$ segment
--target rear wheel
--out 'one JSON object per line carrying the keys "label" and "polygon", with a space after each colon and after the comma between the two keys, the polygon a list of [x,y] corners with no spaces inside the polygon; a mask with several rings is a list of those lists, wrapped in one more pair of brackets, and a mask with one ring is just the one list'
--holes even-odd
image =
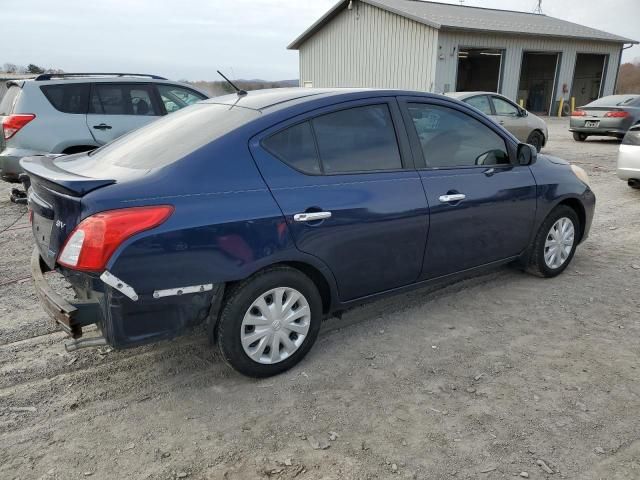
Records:
{"label": "rear wheel", "polygon": [[318,335],[322,314],[322,303],[320,295],[313,281],[297,270],[287,267],[276,267],[259,273],[234,287],[225,301],[218,324],[217,342],[224,360],[232,367],[244,375],[255,377],[268,377],[285,371],[297,364],[310,350]]}
{"label": "rear wheel", "polygon": [[548,278],[556,276],[563,272],[573,258],[579,240],[580,224],[576,212],[570,207],[562,205],[555,208],[547,217],[541,226],[535,238],[531,249],[529,263],[527,271],[535,275]]}
{"label": "rear wheel", "polygon": [[538,131],[533,131],[529,136],[527,142],[528,144],[533,145],[536,149],[538,153],[540,152],[543,146],[544,142],[544,138],[542,134]]}
{"label": "rear wheel", "polygon": [[574,132],[573,135],[573,137],[575,141],[584,142],[588,137],[588,135],[583,133],[578,132]]}
{"label": "rear wheel", "polygon": [[629,179],[628,182],[628,186],[634,189],[640,189],[640,179]]}

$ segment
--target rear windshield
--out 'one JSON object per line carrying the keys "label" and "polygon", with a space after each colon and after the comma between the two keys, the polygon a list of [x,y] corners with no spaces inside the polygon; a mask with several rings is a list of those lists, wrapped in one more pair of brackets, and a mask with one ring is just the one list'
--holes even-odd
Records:
{"label": "rear windshield", "polygon": [[21,88],[16,85],[11,85],[4,95],[0,101],[0,115],[9,115],[13,113],[13,110],[20,92],[21,92]]}
{"label": "rear windshield", "polygon": [[167,166],[192,152],[256,118],[261,113],[246,108],[217,104],[195,104],[132,132],[90,153],[98,165],[112,165],[134,169],[145,170]]}
{"label": "rear windshield", "polygon": [[633,104],[640,99],[640,96],[636,95],[614,95],[601,98],[592,102],[587,105],[587,107],[593,106],[594,107],[607,107],[624,106]]}
{"label": "rear windshield", "polygon": [[635,128],[628,131],[623,140],[622,144],[627,145],[629,145],[640,146],[640,128]]}

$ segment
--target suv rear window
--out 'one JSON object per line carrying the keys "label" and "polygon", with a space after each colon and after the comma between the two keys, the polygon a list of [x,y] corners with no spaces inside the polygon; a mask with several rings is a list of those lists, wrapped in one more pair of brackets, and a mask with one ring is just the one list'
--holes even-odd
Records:
{"label": "suv rear window", "polygon": [[165,166],[179,160],[198,149],[258,117],[260,113],[254,110],[239,107],[231,108],[227,105],[215,104],[197,104],[164,117],[137,130],[133,131],[88,154],[95,158],[97,168],[112,165],[134,169],[146,170]]}
{"label": "suv rear window", "polygon": [[72,83],[74,84],[66,84],[48,85],[40,87],[45,96],[54,108],[59,111],[64,113],[79,114],[87,114],[89,91],[89,84]]}
{"label": "suv rear window", "polygon": [[16,103],[18,97],[21,91],[20,87],[16,85],[11,85],[0,102],[0,115],[9,115],[13,113],[13,109]]}

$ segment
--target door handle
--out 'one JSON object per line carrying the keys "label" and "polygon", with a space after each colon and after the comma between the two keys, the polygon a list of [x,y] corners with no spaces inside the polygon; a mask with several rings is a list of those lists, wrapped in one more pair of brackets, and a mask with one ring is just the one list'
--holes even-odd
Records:
{"label": "door handle", "polygon": [[102,124],[92,126],[94,129],[103,130],[107,130],[112,129],[112,126],[108,125],[104,123],[100,123]]}
{"label": "door handle", "polygon": [[328,211],[322,211],[318,212],[313,212],[301,213],[295,214],[293,218],[295,222],[308,222],[322,220],[330,218],[332,215],[332,213]]}
{"label": "door handle", "polygon": [[439,197],[439,201],[443,203],[449,203],[461,201],[465,199],[467,195],[463,194],[446,194],[448,195],[443,195]]}

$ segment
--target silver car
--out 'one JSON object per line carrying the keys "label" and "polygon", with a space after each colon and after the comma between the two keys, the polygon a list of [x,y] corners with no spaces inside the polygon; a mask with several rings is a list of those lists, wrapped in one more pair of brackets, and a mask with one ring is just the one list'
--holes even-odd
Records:
{"label": "silver car", "polygon": [[501,125],[514,135],[519,141],[533,145],[539,152],[546,144],[548,140],[548,129],[546,123],[540,118],[520,107],[505,97],[496,93],[488,92],[450,92],[445,95],[455,98],[473,106]]}
{"label": "silver car", "polygon": [[617,174],[620,179],[628,182],[628,185],[633,188],[640,189],[640,125],[636,125],[627,132],[620,147],[617,165]]}
{"label": "silver car", "polygon": [[126,74],[43,74],[32,80],[8,81],[8,89],[0,103],[0,121],[2,128],[0,139],[0,177],[7,182],[18,182],[21,171],[19,161],[21,157],[49,154],[70,154],[94,149],[132,130],[140,127],[162,116],[208,97],[206,94],[188,85],[169,81],[154,75]]}
{"label": "silver car", "polygon": [[622,139],[630,127],[640,122],[640,95],[614,95],[603,97],[575,110],[571,115],[570,122],[570,129],[576,141],[584,141],[590,136],[610,136]]}

